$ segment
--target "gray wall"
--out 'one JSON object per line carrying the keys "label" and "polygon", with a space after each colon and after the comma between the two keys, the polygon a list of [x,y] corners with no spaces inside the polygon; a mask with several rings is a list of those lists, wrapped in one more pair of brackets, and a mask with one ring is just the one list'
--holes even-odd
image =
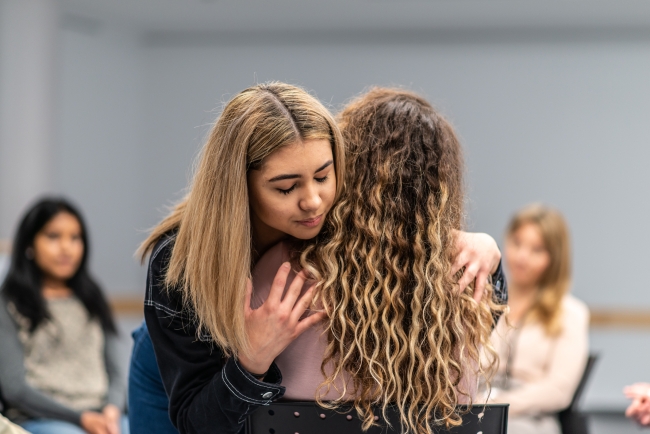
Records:
{"label": "gray wall", "polygon": [[636,277],[650,259],[646,248],[650,235],[641,229],[650,216],[650,202],[643,200],[650,177],[644,167],[649,155],[650,127],[650,41],[645,40],[486,42],[448,40],[440,43],[421,41],[411,44],[314,42],[242,43],[231,40],[161,38],[161,43],[125,29],[105,25],[90,32],[67,26],[62,37],[59,137],[54,169],[56,188],[78,200],[88,215],[95,244],[94,267],[110,292],[138,294],[143,278],[131,256],[146,229],[158,220],[165,206],[180,197],[190,175],[191,163],[222,102],[241,89],[261,80],[281,80],[304,85],[334,109],[369,85],[403,85],[424,94],[453,120],[465,144],[468,165],[469,207],[468,228],[500,236],[508,217],[516,208],[533,201],[544,201],[562,208],[571,224],[575,251],[575,293],[594,307],[650,307],[650,298]]}

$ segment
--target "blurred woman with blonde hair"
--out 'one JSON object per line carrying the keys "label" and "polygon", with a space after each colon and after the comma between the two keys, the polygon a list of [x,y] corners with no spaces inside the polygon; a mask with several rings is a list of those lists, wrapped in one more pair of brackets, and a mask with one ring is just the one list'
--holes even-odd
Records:
{"label": "blurred woman with blonde hair", "polygon": [[508,225],[504,252],[509,284],[509,312],[498,324],[492,336],[492,342],[500,357],[499,369],[489,401],[510,403],[509,434],[559,434],[560,430],[555,414],[569,406],[584,369],[588,355],[588,335],[589,313],[585,304],[569,294],[571,279],[571,258],[568,229],[564,219],[558,211],[540,204],[533,204],[517,212]]}

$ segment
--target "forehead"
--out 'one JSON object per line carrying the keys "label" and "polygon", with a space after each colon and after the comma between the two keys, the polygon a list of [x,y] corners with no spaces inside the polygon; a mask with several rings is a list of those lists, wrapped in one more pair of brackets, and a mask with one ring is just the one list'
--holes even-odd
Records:
{"label": "forehead", "polygon": [[298,142],[287,145],[277,150],[265,158],[260,169],[263,174],[281,173],[296,174],[307,171],[312,172],[333,158],[332,148],[330,142],[324,139],[317,139]]}
{"label": "forehead", "polygon": [[522,238],[530,242],[539,243],[543,243],[543,238],[541,229],[537,223],[531,222],[525,222],[512,234],[518,237]]}
{"label": "forehead", "polygon": [[64,228],[76,230],[80,229],[80,225],[78,220],[75,216],[68,212],[63,211],[58,213],[51,219],[45,224],[44,229],[64,229]]}

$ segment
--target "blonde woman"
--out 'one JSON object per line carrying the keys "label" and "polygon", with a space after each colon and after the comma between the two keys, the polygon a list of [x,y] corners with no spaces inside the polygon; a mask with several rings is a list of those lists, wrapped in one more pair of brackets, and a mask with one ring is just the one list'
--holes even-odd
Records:
{"label": "blonde woman", "polygon": [[[152,233],[143,246],[144,254],[150,253],[145,304],[146,328],[139,333],[134,352],[130,384],[130,400],[139,402],[137,411],[131,408],[130,417],[138,421],[136,432],[161,432],[146,419],[155,413],[145,406],[154,399],[132,399],[156,381],[157,367],[149,365],[150,383],[142,382],[144,362],[149,333],[166,393],[169,397],[169,414],[176,429],[182,433],[241,433],[246,416],[259,407],[282,397],[285,391],[280,370],[274,361],[292,341],[326,317],[324,311],[303,317],[314,296],[313,286],[303,291],[306,273],[291,274],[290,263],[284,262],[275,276],[268,298],[255,309],[251,308],[252,286],[249,279],[252,265],[275,244],[283,240],[294,242],[311,239],[319,233],[344,185],[345,168],[343,138],[331,115],[319,102],[300,88],[280,83],[256,85],[239,93],[226,106],[207,140],[188,196]],[[491,242],[481,235],[456,234],[457,267],[466,269],[460,284],[464,285],[478,276],[487,276],[501,256]]]}
{"label": "blonde woman", "polygon": [[500,357],[499,371],[491,395],[491,401],[510,403],[509,434],[559,434],[560,430],[555,414],[569,405],[584,369],[588,355],[588,335],[589,313],[585,304],[569,294],[571,275],[571,264],[568,228],[560,212],[542,205],[531,205],[517,212],[506,229],[505,260],[508,272],[510,312],[498,324],[492,336],[492,342]]}

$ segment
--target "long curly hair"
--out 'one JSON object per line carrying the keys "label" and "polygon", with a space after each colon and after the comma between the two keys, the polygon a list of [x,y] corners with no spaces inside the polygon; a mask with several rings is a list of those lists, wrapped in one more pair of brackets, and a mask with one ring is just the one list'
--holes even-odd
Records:
{"label": "long curly hair", "polygon": [[[475,303],[470,288],[459,294],[456,276],[450,275],[454,251],[454,231],[460,229],[463,216],[463,162],[461,146],[451,125],[424,99],[413,93],[398,89],[375,88],[345,106],[338,119],[347,148],[345,186],[342,196],[333,208],[321,233],[302,253],[300,262],[322,282],[318,297],[328,315],[326,329],[328,344],[321,369],[325,379],[315,397],[321,405],[337,407],[353,396],[356,410],[364,420],[364,430],[373,424],[373,407],[379,405],[385,414],[388,405],[397,405],[405,432],[432,433],[435,425],[456,426],[462,421],[455,407],[461,401],[472,402],[470,382],[481,376],[488,377],[496,362],[480,365],[479,354],[482,347],[492,354],[489,337],[493,324],[491,308],[499,309],[492,301],[492,289],[485,290],[485,302]],[[326,404],[319,398],[331,390],[341,393],[339,399]],[[350,381],[339,382],[344,372]]]}

